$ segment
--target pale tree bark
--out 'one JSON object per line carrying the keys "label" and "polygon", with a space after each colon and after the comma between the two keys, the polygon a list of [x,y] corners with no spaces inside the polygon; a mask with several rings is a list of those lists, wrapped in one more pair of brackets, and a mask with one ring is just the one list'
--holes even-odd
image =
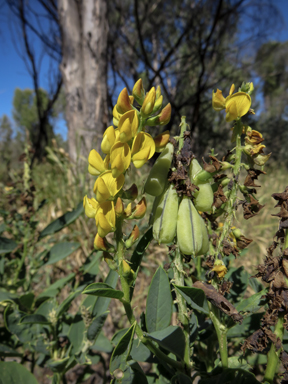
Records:
{"label": "pale tree bark", "polygon": [[108,124],[107,85],[107,41],[108,33],[107,4],[106,0],[58,0],[58,9],[62,38],[62,50],[63,56],[61,67],[66,97],[66,117],[68,128],[69,155],[74,162],[79,155],[86,158],[92,148],[99,149],[103,132]]}

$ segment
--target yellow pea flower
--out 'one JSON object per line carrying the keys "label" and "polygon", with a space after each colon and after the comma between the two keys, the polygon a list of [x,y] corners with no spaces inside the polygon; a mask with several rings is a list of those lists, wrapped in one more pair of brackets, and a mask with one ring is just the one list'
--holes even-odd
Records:
{"label": "yellow pea flower", "polygon": [[123,187],[125,179],[124,175],[122,174],[116,178],[115,179],[112,175],[112,171],[110,170],[105,172],[98,177],[94,185],[94,189],[93,189],[96,196],[96,200],[100,203],[101,203],[108,200],[112,200],[121,189]]}
{"label": "yellow pea flower", "polygon": [[119,130],[115,130],[113,126],[109,126],[105,131],[103,135],[103,139],[101,143],[101,149],[103,153],[108,154],[110,153],[111,147],[112,147],[119,136]]}
{"label": "yellow pea flower", "polygon": [[124,143],[131,140],[137,133],[137,131],[139,124],[137,113],[135,110],[131,110],[133,111],[129,111],[122,115],[119,121],[118,129],[119,131],[119,140],[123,143]]}
{"label": "yellow pea flower", "polygon": [[108,243],[105,237],[100,237],[98,233],[97,233],[94,240],[94,248],[97,250],[107,251],[108,249]]}
{"label": "yellow pea flower", "polygon": [[100,154],[94,149],[90,151],[88,158],[89,165],[88,166],[88,172],[92,175],[97,176],[104,172],[108,169],[109,160],[105,159],[104,162]]}
{"label": "yellow pea flower", "polygon": [[115,213],[114,204],[112,201],[105,201],[107,202],[100,203],[95,217],[98,234],[101,238],[104,238],[108,233],[113,232],[115,231],[116,227],[116,217]]}
{"label": "yellow pea flower", "polygon": [[99,203],[93,198],[91,199],[87,197],[87,195],[86,194],[83,200],[83,205],[85,212],[86,216],[90,218],[95,218],[97,210],[99,206]]}
{"label": "yellow pea flower", "polygon": [[225,275],[227,273],[227,269],[223,261],[221,260],[216,260],[213,267],[212,271],[216,272],[216,275],[217,273],[219,279],[222,279]]}
{"label": "yellow pea flower", "polygon": [[115,179],[127,170],[130,164],[131,160],[131,152],[129,147],[127,143],[116,142],[111,149],[110,159],[111,163],[111,167],[112,175]]}
{"label": "yellow pea flower", "polygon": [[221,90],[217,89],[217,91],[212,93],[212,106],[214,110],[219,111],[226,109],[226,121],[229,122],[245,115],[249,110],[251,106],[251,98],[249,94],[245,92],[238,92],[233,94],[235,87],[233,83],[229,92],[229,96],[225,98],[224,97]]}
{"label": "yellow pea flower", "polygon": [[155,143],[153,139],[150,134],[143,132],[141,132],[137,134],[137,135],[134,139],[132,146],[131,153],[132,161],[135,167],[138,168],[142,167],[154,154],[155,152]]}

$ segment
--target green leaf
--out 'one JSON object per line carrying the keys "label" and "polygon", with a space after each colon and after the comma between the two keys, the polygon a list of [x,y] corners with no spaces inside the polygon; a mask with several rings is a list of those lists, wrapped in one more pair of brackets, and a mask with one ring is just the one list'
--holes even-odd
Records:
{"label": "green leaf", "polygon": [[100,333],[109,312],[108,311],[94,318],[93,322],[92,322],[87,331],[87,337],[89,341],[95,341]]}
{"label": "green leaf", "polygon": [[35,314],[41,315],[47,318],[49,318],[49,316],[52,311],[56,311],[57,307],[56,300],[53,298],[54,299],[50,299],[42,303],[39,307],[35,312]]}
{"label": "green leaf", "polygon": [[14,362],[0,362],[0,373],[1,371],[0,380],[0,384],[38,384],[38,383],[34,375],[30,372],[22,365],[18,363]]}
{"label": "green leaf", "polygon": [[25,316],[22,318],[20,323],[25,324],[47,324],[51,323],[42,315],[38,314],[31,314],[33,315],[29,315]]}
{"label": "green leaf", "polygon": [[134,339],[133,341],[132,348],[130,353],[133,360],[140,362],[155,362],[149,349],[138,339]]}
{"label": "green leaf", "polygon": [[20,323],[21,319],[27,314],[21,312],[15,307],[13,308],[10,306],[5,309],[4,315],[5,325],[8,330],[15,335],[16,335],[19,340],[23,343],[28,342],[32,342],[36,337],[39,334],[43,331],[43,327],[38,324],[24,324]]}
{"label": "green leaf", "polygon": [[70,212],[68,212],[51,223],[40,233],[39,238],[40,239],[48,235],[51,235],[59,231],[73,222],[81,215],[84,209],[83,207],[83,203],[81,201],[74,210]]}
{"label": "green leaf", "polygon": [[[98,297],[94,305],[93,310],[92,312],[93,316],[97,316],[107,311],[109,305],[112,299],[103,297]],[[118,279],[118,274],[116,271],[110,270],[104,282],[114,289],[116,287]]]}
{"label": "green leaf", "polygon": [[[53,372],[57,372],[62,373],[68,370],[68,364],[70,367],[70,363],[73,361],[75,362],[74,365],[77,363],[73,356],[71,357],[68,356],[64,358],[57,360],[51,360],[53,359],[48,360],[46,364]],[[72,365],[73,367],[73,364]]]}
{"label": "green leaf", "polygon": [[91,349],[95,350],[99,352],[111,353],[113,349],[113,347],[109,339],[105,336],[104,336],[103,332],[100,332],[99,336],[98,336],[96,341],[91,348]]}
{"label": "green leaf", "polygon": [[255,331],[260,328],[261,324],[261,320],[263,316],[264,312],[260,313],[255,313],[250,316],[245,317],[242,323],[243,324],[237,324],[233,323],[233,326],[229,329],[227,333],[227,337],[230,338],[236,337],[245,338],[252,334]]}
{"label": "green leaf", "polygon": [[185,351],[185,337],[183,332],[181,328],[176,326],[170,326],[165,329],[160,330],[149,334],[145,332],[145,336],[157,342],[157,344],[172,353],[178,357],[183,360]]}
{"label": "green leaf", "polygon": [[146,249],[153,238],[153,227],[150,227],[146,232],[141,238],[138,243],[131,257],[130,263],[131,269],[135,272],[137,272],[137,270],[141,263],[143,255],[144,255]]}
{"label": "green leaf", "polygon": [[149,333],[157,331],[168,327],[170,324],[172,313],[172,298],[170,288],[169,280],[167,275],[163,269],[160,266],[155,273],[151,282],[149,289],[146,305],[146,326]]}
{"label": "green leaf", "polygon": [[[229,296],[231,296],[234,303],[241,301],[242,297],[246,291],[248,284],[249,279],[249,275],[248,273],[242,265],[241,267],[237,268],[230,268],[226,276],[227,280],[231,281],[233,284],[230,290]],[[230,302],[229,298],[228,299]]]}
{"label": "green leaf", "polygon": [[123,378],[121,379],[121,383],[124,384],[148,384],[148,382],[146,378],[146,376],[140,366],[137,362],[133,362],[132,364],[128,364],[126,368],[124,369],[123,374]]}
{"label": "green leaf", "polygon": [[0,237],[0,255],[3,254],[9,253],[13,251],[17,246],[17,243],[11,239],[6,238],[4,237]]}
{"label": "green leaf", "polygon": [[64,242],[62,243],[58,243],[53,246],[47,254],[46,253],[45,259],[48,258],[47,262],[44,264],[47,265],[53,264],[59,261],[64,259],[80,247],[80,243],[76,242]]}
{"label": "green leaf", "polygon": [[26,310],[30,310],[33,304],[34,300],[35,297],[33,293],[26,293],[19,298],[19,302],[21,306],[25,308]]}
{"label": "green leaf", "polygon": [[126,363],[129,358],[130,353],[132,346],[136,323],[134,323],[122,337],[115,348],[112,354],[110,362],[110,367],[109,367],[111,375],[117,369],[124,369],[126,365]]}
{"label": "green leaf", "polygon": [[1,289],[0,292],[0,304],[2,304],[6,302],[11,302],[18,301],[18,295],[13,293],[11,293],[3,289]]}
{"label": "green leaf", "polygon": [[60,375],[58,373],[54,373],[52,379],[52,383],[50,384],[60,384],[61,382]]}
{"label": "green leaf", "polygon": [[63,287],[75,277],[75,273],[72,273],[67,276],[58,280],[54,283],[47,289],[40,293],[36,299],[37,303],[39,301],[44,301],[52,297],[55,297]]}
{"label": "green leaf", "polygon": [[260,281],[255,278],[250,277],[249,280],[249,286],[251,286],[255,293],[257,293],[263,290],[264,286],[263,285]]}
{"label": "green leaf", "polygon": [[239,312],[244,312],[244,316],[246,314],[250,314],[258,311],[262,306],[266,304],[267,300],[268,299],[261,299],[262,297],[263,296],[267,294],[268,289],[263,289],[263,290],[257,293],[256,293],[248,298],[243,300],[236,306],[236,310]]}
{"label": "green leaf", "polygon": [[196,310],[204,313],[207,314],[209,313],[208,303],[205,294],[203,290],[197,288],[184,286],[179,286],[175,285],[175,287],[180,293],[186,301],[192,308]]}
{"label": "green leaf", "polygon": [[76,315],[73,322],[70,327],[69,330],[68,335],[67,335],[70,341],[72,347],[71,352],[70,350],[71,355],[77,355],[81,350],[84,337],[84,335],[86,328],[83,319],[81,315]]}
{"label": "green leaf", "polygon": [[9,346],[8,346],[4,344],[0,344],[0,356],[7,357],[21,357],[22,355],[22,353],[20,353]]}
{"label": "green leaf", "polygon": [[78,296],[81,292],[75,291],[77,292],[71,292],[65,300],[61,303],[57,309],[56,313],[56,317],[58,318],[63,315],[62,314],[68,310],[71,304],[71,303],[74,299],[74,298]]}
{"label": "green leaf", "polygon": [[84,294],[88,294],[103,297],[113,298],[120,299],[124,296],[124,293],[121,291],[113,289],[112,287],[105,283],[94,283],[87,286],[82,293]]}

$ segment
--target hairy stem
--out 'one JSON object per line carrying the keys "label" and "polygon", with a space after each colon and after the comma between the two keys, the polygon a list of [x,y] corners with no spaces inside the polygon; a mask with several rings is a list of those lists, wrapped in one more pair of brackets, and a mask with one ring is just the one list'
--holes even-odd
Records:
{"label": "hairy stem", "polygon": [[218,308],[214,307],[211,303],[208,303],[209,307],[209,314],[212,322],[216,331],[217,336],[219,345],[219,350],[223,369],[228,368],[228,361],[227,340],[227,330],[225,326],[221,323],[220,316]]}
{"label": "hairy stem", "polygon": [[[187,313],[187,307],[186,302],[182,295],[176,290],[175,292],[178,305],[178,317],[183,327],[183,331],[185,336],[185,346],[184,361],[188,372],[191,373],[190,354],[190,338],[189,319]],[[184,270],[183,259],[179,248],[177,245],[173,267],[174,275],[174,279],[177,285],[184,286]]]}
{"label": "hairy stem", "polygon": [[[277,352],[274,343],[272,343],[270,350],[268,353],[267,358],[267,364],[265,373],[264,380],[265,381],[272,384],[274,379],[275,374],[276,374],[279,362],[279,358],[281,350],[281,347]],[[277,324],[276,324],[274,333],[278,339],[279,338],[282,342],[284,331],[284,325],[283,327],[284,320],[284,316],[283,314],[279,315],[279,316]]]}

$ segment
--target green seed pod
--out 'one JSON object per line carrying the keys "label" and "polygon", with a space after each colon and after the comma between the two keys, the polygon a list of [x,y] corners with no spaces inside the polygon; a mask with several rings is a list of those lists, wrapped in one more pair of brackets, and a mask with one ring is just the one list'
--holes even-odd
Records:
{"label": "green seed pod", "polygon": [[197,255],[200,251],[202,247],[203,239],[203,235],[201,219],[202,219],[194,206],[192,202],[188,197],[184,196],[184,197],[180,204],[178,213],[177,224],[177,237],[179,246],[182,253],[186,255]]}
{"label": "green seed pod", "polygon": [[199,175],[201,171],[202,173],[202,168],[198,161],[194,158],[191,162],[189,169],[189,177],[192,183],[193,183],[199,187],[199,191],[194,192],[195,201],[194,199],[194,204],[197,210],[207,212],[211,211],[212,205],[214,200],[214,196],[212,188],[209,182],[203,183],[198,182],[197,179],[197,175]]}
{"label": "green seed pod", "polygon": [[202,233],[203,238],[202,241],[202,246],[200,250],[197,254],[197,256],[199,256],[207,253],[209,249],[209,238],[206,226],[204,221],[202,217],[200,217],[201,221]]}
{"label": "green seed pod", "polygon": [[211,210],[214,199],[214,196],[212,188],[210,184],[206,183],[207,184],[200,184],[198,185],[199,189],[199,191],[195,191],[194,195],[195,199],[194,202],[195,208],[199,211],[206,212],[210,212]]}
{"label": "green seed pod", "polygon": [[155,216],[153,226],[153,237],[157,240],[159,244],[162,243],[166,244],[172,242],[176,234],[176,230],[178,209],[178,196],[176,191],[171,184],[165,193],[163,193],[159,201],[159,203],[155,211]]}
{"label": "green seed pod", "polygon": [[169,169],[170,168],[173,156],[174,148],[173,144],[168,143],[156,161],[151,170],[147,180],[144,187],[145,192],[153,196],[158,196],[163,193],[166,182]]}

